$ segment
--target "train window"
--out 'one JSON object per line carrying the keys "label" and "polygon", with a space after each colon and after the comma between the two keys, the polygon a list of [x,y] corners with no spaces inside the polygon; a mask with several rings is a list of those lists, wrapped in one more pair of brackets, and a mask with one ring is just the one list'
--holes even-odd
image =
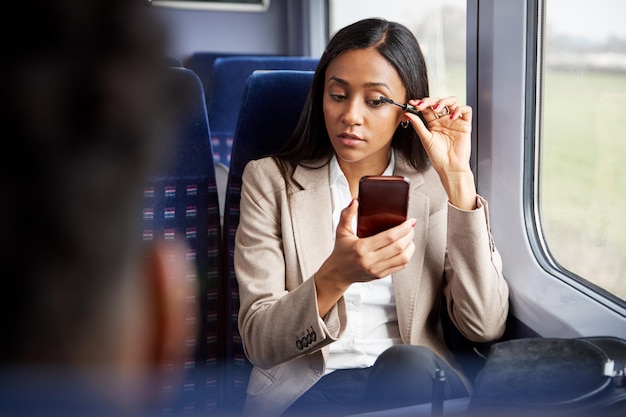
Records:
{"label": "train window", "polygon": [[329,18],[329,31],[331,36],[339,29],[362,18],[381,17],[404,24],[416,35],[424,54],[428,66],[431,96],[440,96],[455,95],[461,103],[466,102],[466,0],[443,0],[435,2],[408,0],[390,0],[386,1],[374,0],[329,0],[328,14]]}
{"label": "train window", "polygon": [[626,162],[626,118],[622,113],[626,107],[626,26],[622,23],[626,12],[626,4],[620,0],[544,0],[540,50],[538,72],[541,89],[539,117],[541,124],[536,131],[539,138],[535,162],[539,180],[535,185],[536,199],[535,213],[539,221],[544,246],[553,267],[593,288],[622,300],[626,300]]}
{"label": "train window", "polygon": [[178,9],[205,10],[225,11],[246,12],[264,12],[268,10],[270,0],[148,0],[148,2],[156,6],[173,8]]}

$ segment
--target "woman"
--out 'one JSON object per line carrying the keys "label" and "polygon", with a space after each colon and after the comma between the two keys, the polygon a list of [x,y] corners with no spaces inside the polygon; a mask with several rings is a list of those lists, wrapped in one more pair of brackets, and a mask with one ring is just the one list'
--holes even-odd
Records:
{"label": "woman", "polygon": [[[329,42],[315,73],[310,93],[295,133],[279,155],[250,162],[243,173],[240,222],[236,237],[235,264],[241,302],[239,325],[247,356],[254,365],[248,386],[245,415],[337,415],[430,402],[435,371],[441,368],[446,374],[445,398],[466,396],[471,388],[443,341],[439,305],[444,296],[452,322],[468,339],[485,342],[502,336],[508,311],[508,288],[501,274],[501,261],[490,234],[486,201],[477,194],[469,164],[472,108],[458,104],[456,98],[429,98],[426,64],[416,39],[405,26],[379,19],[365,19],[341,29]],[[402,175],[411,181],[408,218],[404,223],[371,237],[358,239],[355,233],[358,204],[358,182],[363,175]],[[413,105],[422,113],[418,116],[381,100],[380,96]]]}

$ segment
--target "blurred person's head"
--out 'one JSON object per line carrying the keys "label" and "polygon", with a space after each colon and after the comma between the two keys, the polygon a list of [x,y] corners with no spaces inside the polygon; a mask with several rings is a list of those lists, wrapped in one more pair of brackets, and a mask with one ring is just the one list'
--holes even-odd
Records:
{"label": "blurred person's head", "polygon": [[2,167],[3,201],[0,210],[3,273],[0,292],[1,332],[0,369],[62,370],[74,374],[87,373],[86,386],[94,382],[93,373],[101,372],[112,382],[103,390],[123,401],[142,403],[142,378],[158,384],[156,373],[161,365],[183,357],[185,296],[194,291],[186,280],[183,248],[143,245],[140,228],[142,192],[147,177],[164,153],[167,115],[171,115],[165,79],[165,30],[154,18],[144,0],[50,0],[39,2],[11,2],[4,10],[5,19],[13,23],[12,43],[4,48],[0,79],[5,149]]}

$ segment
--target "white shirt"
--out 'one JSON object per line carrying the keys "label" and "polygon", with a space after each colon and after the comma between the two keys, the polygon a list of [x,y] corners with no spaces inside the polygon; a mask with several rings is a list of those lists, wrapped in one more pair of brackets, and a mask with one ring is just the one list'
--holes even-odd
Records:
{"label": "white shirt", "polygon": [[[384,278],[364,283],[353,283],[344,294],[347,313],[347,326],[340,339],[330,345],[330,354],[326,365],[326,374],[338,369],[367,367],[373,365],[378,355],[391,346],[401,343],[395,305],[395,298],[392,284],[391,275]],[[333,211],[333,229],[336,230],[341,212],[350,202],[352,198],[347,180],[334,156],[330,163],[330,183]],[[392,149],[391,161],[382,175],[392,175],[394,168],[394,157]],[[356,215],[352,222],[352,228],[356,233]]]}

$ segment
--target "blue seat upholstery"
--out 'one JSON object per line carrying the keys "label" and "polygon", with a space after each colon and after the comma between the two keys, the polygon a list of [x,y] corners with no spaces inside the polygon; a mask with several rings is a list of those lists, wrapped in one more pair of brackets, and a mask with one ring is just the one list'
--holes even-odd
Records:
{"label": "blue seat upholstery", "polygon": [[[209,118],[211,122],[214,157],[215,161],[228,167],[230,163],[230,158],[234,132],[237,121],[243,93],[248,77],[256,70],[314,70],[319,62],[319,58],[288,56],[233,56],[217,58],[214,63],[213,74],[210,97],[207,97],[207,107]],[[273,106],[275,91],[268,91],[268,95],[264,99],[262,106]],[[277,85],[277,89],[283,88]]]}
{"label": "blue seat upholstery", "polygon": [[198,51],[193,53],[183,60],[183,65],[184,67],[192,70],[200,79],[204,87],[205,97],[207,96],[206,89],[209,84],[208,81],[212,79],[213,66],[215,59],[222,56],[228,56],[233,54],[219,52],[207,51]]}
{"label": "blue seat upholstery", "polygon": [[[196,51],[183,61],[183,67],[190,69],[196,73],[202,82],[204,88],[205,100],[209,101],[211,94],[211,89],[214,70],[214,63],[217,58],[239,56],[251,56],[251,54],[230,52],[198,51]],[[270,56],[272,55],[254,54],[254,56]]]}
{"label": "blue seat upholstery", "polygon": [[223,233],[224,242],[223,263],[225,270],[222,285],[226,292],[224,318],[227,327],[225,331],[227,371],[224,384],[230,385],[230,397],[226,399],[227,403],[236,409],[242,406],[245,396],[245,391],[251,367],[245,356],[237,324],[239,305],[238,287],[233,264],[233,254],[236,230],[239,223],[239,208],[242,172],[248,161],[266,156],[279,150],[292,134],[303,107],[313,79],[313,71],[275,70],[277,71],[255,71],[249,78],[244,91],[238,119],[234,134],[234,140],[225,198]]}
{"label": "blue seat upholstery", "polygon": [[171,127],[175,142],[169,156],[149,180],[144,192],[143,219],[143,238],[147,241],[185,241],[188,246],[186,259],[197,283],[199,288],[198,296],[187,299],[194,311],[199,311],[199,317],[188,317],[181,327],[193,322],[198,324],[199,330],[195,339],[186,343],[195,346],[195,351],[181,364],[169,364],[173,370],[185,369],[184,387],[164,387],[164,389],[180,396],[172,410],[165,410],[167,414],[215,412],[220,405],[219,379],[220,371],[219,357],[222,353],[218,332],[221,318],[218,313],[218,291],[220,263],[221,234],[215,171],[211,150],[210,133],[202,85],[198,77],[190,70],[182,68],[169,68],[176,91],[188,93],[176,112],[179,121]]}

